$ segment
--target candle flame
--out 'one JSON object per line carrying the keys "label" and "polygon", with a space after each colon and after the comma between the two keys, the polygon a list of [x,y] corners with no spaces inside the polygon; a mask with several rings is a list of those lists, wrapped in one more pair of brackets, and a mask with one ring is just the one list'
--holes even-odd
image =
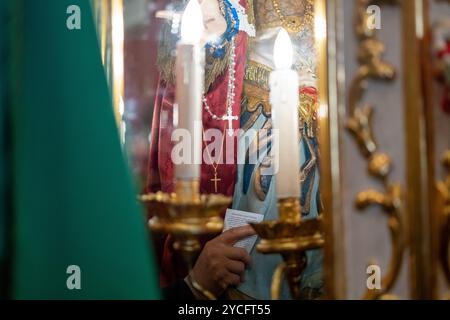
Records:
{"label": "candle flame", "polygon": [[276,39],[274,47],[274,64],[277,69],[291,69],[293,62],[293,49],[291,40],[287,31],[283,27],[279,33]]}
{"label": "candle flame", "polygon": [[181,38],[183,42],[190,43],[199,43],[203,35],[204,30],[203,23],[203,16],[200,4],[199,4],[198,0],[190,0],[183,14],[181,24]]}

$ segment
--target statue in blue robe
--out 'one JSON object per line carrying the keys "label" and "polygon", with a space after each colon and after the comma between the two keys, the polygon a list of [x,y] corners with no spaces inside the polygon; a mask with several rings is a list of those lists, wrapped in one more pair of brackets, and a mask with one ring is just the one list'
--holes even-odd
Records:
{"label": "statue in blue robe", "polygon": [[[317,135],[317,112],[316,65],[313,30],[313,1],[309,0],[298,1],[254,0],[250,5],[254,11],[254,21],[256,25],[256,37],[251,40],[245,76],[241,113],[241,129],[245,131],[254,130],[260,134],[250,144],[244,135],[238,142],[238,172],[233,201],[233,208],[238,210],[263,214],[265,220],[278,220],[278,215],[275,182],[276,177],[265,173],[271,165],[271,107],[269,101],[269,76],[274,67],[272,54],[275,40],[282,26],[289,32],[294,48],[294,67],[299,73],[300,84],[299,93],[301,102],[299,107],[300,121],[300,176],[301,192],[300,197],[302,219],[316,219],[321,212],[319,162]],[[258,252],[255,245],[251,252],[252,264],[246,273],[245,282],[237,290],[249,297],[259,299],[270,299],[270,288],[273,272],[282,260],[281,255],[264,255]],[[301,281],[302,296],[306,299],[315,299],[320,297],[323,292],[322,263],[322,250],[307,251],[307,265]],[[282,286],[282,299],[291,299],[289,288],[286,282]],[[257,159],[256,163],[248,159]],[[293,22],[288,25],[286,21]],[[258,156],[253,155],[257,152]]]}

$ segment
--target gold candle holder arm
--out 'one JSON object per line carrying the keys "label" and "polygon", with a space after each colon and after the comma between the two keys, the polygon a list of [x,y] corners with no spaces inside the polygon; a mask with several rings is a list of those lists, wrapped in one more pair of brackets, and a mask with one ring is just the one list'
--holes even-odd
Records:
{"label": "gold candle holder arm", "polygon": [[281,296],[281,292],[282,282],[283,281],[286,270],[286,264],[285,262],[281,262],[275,270],[273,276],[271,288],[271,296],[273,300],[280,300]]}
{"label": "gold candle holder arm", "polygon": [[293,198],[287,199],[280,199],[278,204],[280,221],[266,221],[262,223],[252,225],[261,240],[257,247],[258,252],[265,254],[281,254],[283,261],[276,269],[272,278],[271,295],[273,300],[279,300],[281,296],[281,286],[284,278],[287,279],[292,297],[297,300],[302,300],[302,293],[300,287],[302,276],[307,264],[306,252],[310,250],[319,249],[323,247],[324,243],[324,239],[322,231],[322,219],[302,221],[299,199]]}
{"label": "gold candle holder arm", "polygon": [[[175,192],[171,194],[160,192],[143,195],[139,198],[146,206],[148,211],[154,216],[148,222],[149,227],[152,232],[168,234],[172,236],[174,240],[173,248],[182,258],[182,260],[190,273],[202,248],[202,239],[211,238],[221,233],[223,229],[223,221],[222,214],[231,203],[232,198],[221,195],[203,195],[199,193],[199,181],[176,181]],[[193,288],[198,293],[206,299],[214,300],[215,296],[207,290],[201,287],[192,277],[188,277]]]}

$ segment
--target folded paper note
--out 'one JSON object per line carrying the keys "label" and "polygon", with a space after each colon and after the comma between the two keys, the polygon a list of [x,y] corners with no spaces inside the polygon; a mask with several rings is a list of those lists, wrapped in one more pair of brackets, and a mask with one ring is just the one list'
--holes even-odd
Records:
{"label": "folded paper note", "polygon": [[[244,226],[250,223],[259,223],[263,221],[264,215],[260,214],[241,211],[236,210],[232,209],[227,209],[224,222],[224,231],[235,228]],[[235,246],[236,247],[244,248],[249,254],[254,246],[257,239],[256,235],[241,240],[236,243]]]}

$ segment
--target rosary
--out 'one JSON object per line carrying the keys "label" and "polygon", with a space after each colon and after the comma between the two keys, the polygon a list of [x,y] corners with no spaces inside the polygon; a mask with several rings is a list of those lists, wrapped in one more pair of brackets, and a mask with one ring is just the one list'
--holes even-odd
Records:
{"label": "rosary", "polygon": [[228,82],[227,99],[226,103],[227,107],[227,113],[222,116],[217,116],[212,112],[205,95],[203,95],[203,104],[205,109],[210,115],[214,120],[220,120],[228,122],[228,127],[227,131],[229,136],[233,136],[234,132],[232,126],[232,122],[238,120],[238,116],[233,116],[233,107],[235,100],[235,56],[236,58],[235,49],[235,43],[234,39],[231,41],[230,52],[228,67]]}

